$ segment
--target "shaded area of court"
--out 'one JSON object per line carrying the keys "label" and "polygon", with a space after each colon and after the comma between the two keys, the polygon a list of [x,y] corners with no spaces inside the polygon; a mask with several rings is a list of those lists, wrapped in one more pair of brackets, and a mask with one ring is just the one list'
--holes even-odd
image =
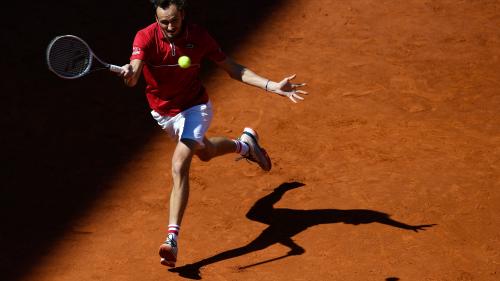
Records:
{"label": "shaded area of court", "polygon": [[[106,183],[143,145],[157,129],[151,120],[143,93],[143,83],[132,89],[126,88],[117,77],[104,72],[94,73],[81,79],[68,81],[60,79],[48,71],[45,65],[45,47],[54,36],[62,34],[74,34],[86,40],[100,58],[111,63],[122,64],[128,61],[133,37],[138,29],[151,22],[153,15],[149,1],[73,1],[69,2],[49,1],[30,3],[14,3],[2,20],[3,68],[7,75],[3,80],[1,102],[2,117],[0,123],[3,132],[0,138],[3,167],[1,172],[0,207],[0,275],[2,280],[16,280],[42,257],[50,252],[51,245],[56,241],[73,218],[77,217],[95,202],[108,188]],[[254,30],[255,26],[279,1],[255,1],[240,3],[233,1],[191,1],[191,18],[204,24],[229,51],[236,49],[238,41]]]}

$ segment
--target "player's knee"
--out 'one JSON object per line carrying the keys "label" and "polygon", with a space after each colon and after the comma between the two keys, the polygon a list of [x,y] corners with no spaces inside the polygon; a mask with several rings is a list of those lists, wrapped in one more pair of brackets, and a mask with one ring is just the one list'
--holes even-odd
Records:
{"label": "player's knee", "polygon": [[182,160],[176,160],[172,162],[172,172],[173,176],[180,176],[186,173],[187,173],[188,169],[189,166],[187,162]]}

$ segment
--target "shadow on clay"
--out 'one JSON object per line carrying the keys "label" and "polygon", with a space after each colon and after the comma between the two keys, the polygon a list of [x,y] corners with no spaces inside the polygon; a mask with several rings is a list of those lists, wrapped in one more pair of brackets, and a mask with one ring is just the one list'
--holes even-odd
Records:
{"label": "shadow on clay", "polygon": [[[192,264],[188,264],[180,267],[169,269],[169,271],[178,273],[180,276],[191,279],[200,280],[201,278],[200,269],[207,265],[233,258],[264,249],[277,243],[284,245],[290,249],[286,255],[248,265],[238,268],[241,270],[282,259],[291,256],[302,255],[306,250],[293,241],[292,237],[312,226],[323,224],[338,223],[342,223],[355,225],[373,223],[379,223],[394,227],[417,232],[433,226],[436,224],[416,225],[410,225],[391,219],[389,215],[378,211],[359,209],[344,210],[334,209],[324,209],[300,210],[281,208],[274,208],[274,204],[278,202],[287,191],[304,186],[304,184],[299,182],[290,182],[279,185],[273,192],[258,200],[249,211],[246,216],[248,219],[270,225],[258,237],[246,245],[219,253],[213,256],[203,259]],[[395,280],[390,278],[386,280]]]}

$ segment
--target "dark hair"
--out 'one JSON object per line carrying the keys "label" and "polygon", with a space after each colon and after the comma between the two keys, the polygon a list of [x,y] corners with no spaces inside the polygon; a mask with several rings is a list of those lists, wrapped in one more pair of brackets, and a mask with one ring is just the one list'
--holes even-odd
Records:
{"label": "dark hair", "polygon": [[173,4],[176,5],[177,9],[181,11],[186,9],[187,5],[186,1],[184,0],[150,0],[150,1],[153,5],[154,10],[156,11],[157,8],[160,7],[164,9],[168,7]]}

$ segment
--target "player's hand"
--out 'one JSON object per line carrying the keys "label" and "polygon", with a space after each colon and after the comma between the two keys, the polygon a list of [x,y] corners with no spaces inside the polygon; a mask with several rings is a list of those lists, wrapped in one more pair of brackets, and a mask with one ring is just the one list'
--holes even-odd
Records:
{"label": "player's hand", "polygon": [[132,65],[128,64],[122,66],[122,71],[119,73],[118,74],[119,76],[125,78],[123,79],[127,79],[130,78],[133,74],[133,69]]}
{"label": "player's hand", "polygon": [[269,88],[269,90],[280,95],[288,97],[289,99],[295,103],[297,103],[296,99],[301,100],[305,99],[304,98],[298,94],[305,95],[309,94],[308,93],[302,90],[298,90],[297,88],[302,87],[306,85],[306,83],[292,83],[291,80],[293,80],[296,76],[295,74],[293,75],[285,78],[281,81],[277,83],[273,83],[272,88]]}

